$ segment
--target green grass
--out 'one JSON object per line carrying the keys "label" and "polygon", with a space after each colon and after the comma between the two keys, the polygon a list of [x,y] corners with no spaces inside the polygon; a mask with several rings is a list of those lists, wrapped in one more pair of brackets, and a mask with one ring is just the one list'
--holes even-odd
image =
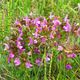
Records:
{"label": "green grass", "polygon": [[[35,71],[36,69],[34,68],[35,74],[32,73],[28,70],[24,68],[22,69],[23,68],[18,68],[14,66],[14,65],[10,63],[9,65],[7,62],[6,57],[8,53],[4,51],[3,50],[3,46],[2,46],[5,41],[5,39],[4,38],[10,34],[10,29],[15,20],[25,16],[29,15],[30,12],[34,12],[32,13],[36,16],[41,16],[39,15],[43,16],[48,17],[51,11],[52,12],[56,15],[59,16],[63,17],[62,18],[67,14],[68,14],[71,21],[73,24],[73,22],[80,23],[80,13],[77,7],[78,7],[77,4],[80,3],[80,0],[1,0],[0,3],[0,80],[39,80],[38,75],[39,77],[39,73],[41,74],[40,76],[44,76],[40,73],[45,73],[44,78],[41,80],[48,80],[46,76],[47,75],[46,72],[41,72],[40,69],[38,73],[36,76],[37,71]],[[79,76],[80,74],[80,57],[79,55],[76,59],[72,60],[74,68],[74,70],[68,71],[66,71],[64,65],[65,65],[65,61],[61,62],[63,61],[58,62],[55,66],[56,60],[51,62],[51,63],[55,64],[50,66],[52,68],[50,68],[54,74],[51,74],[51,72],[49,72],[51,76],[51,80],[78,80],[76,76],[76,72]],[[57,65],[59,70],[57,72],[56,69],[56,65]],[[45,70],[43,71],[47,71],[46,66],[45,64]],[[75,66],[78,65],[78,67]],[[30,76],[31,74],[32,76],[32,77]],[[66,77],[67,75],[68,79]],[[55,78],[56,76],[56,79]]]}

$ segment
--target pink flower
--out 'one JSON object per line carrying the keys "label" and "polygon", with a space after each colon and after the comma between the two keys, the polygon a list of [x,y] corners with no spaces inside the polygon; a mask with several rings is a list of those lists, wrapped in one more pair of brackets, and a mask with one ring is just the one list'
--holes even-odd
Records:
{"label": "pink flower", "polygon": [[[20,34],[24,33],[22,32],[22,28],[20,28],[22,27],[18,28],[19,35]],[[21,34],[21,36],[22,36],[22,35]]]}
{"label": "pink flower", "polygon": [[11,51],[8,58],[8,63],[10,63],[11,59],[15,58],[14,57],[14,55]]}
{"label": "pink flower", "polygon": [[76,56],[76,54],[74,53],[70,54],[67,54],[67,57],[70,58],[75,58]]}
{"label": "pink flower", "polygon": [[32,38],[30,36],[29,38],[29,42],[28,46],[33,45],[34,42]]}
{"label": "pink flower", "polygon": [[38,57],[35,61],[35,62],[39,67],[41,64],[41,59],[39,58]]}
{"label": "pink flower", "polygon": [[19,58],[15,58],[14,62],[15,66],[19,66],[21,63]]}
{"label": "pink flower", "polygon": [[38,33],[42,32],[42,27],[37,27],[36,30],[37,34]]}
{"label": "pink flower", "polygon": [[54,27],[53,25],[52,30],[55,31],[56,29],[55,25]]}
{"label": "pink flower", "polygon": [[34,53],[40,54],[40,50],[38,48],[34,48]]}
{"label": "pink flower", "polygon": [[46,60],[46,62],[50,61],[50,57],[47,53]]}
{"label": "pink flower", "polygon": [[25,65],[26,65],[26,68],[31,68],[33,65],[29,62],[31,61],[27,61]]}
{"label": "pink flower", "polygon": [[66,15],[64,19],[64,23],[65,21],[66,23],[69,22],[68,15]]}
{"label": "pink flower", "polygon": [[50,34],[50,38],[53,39],[54,39],[54,36],[52,32]]}
{"label": "pink flower", "polygon": [[54,22],[53,23],[56,28],[58,26],[62,24],[61,23],[58,19],[56,19],[52,21]]}
{"label": "pink flower", "polygon": [[40,37],[38,36],[40,35],[36,32],[32,34],[34,35],[33,36],[36,38]]}
{"label": "pink flower", "polygon": [[54,41],[53,45],[56,46],[58,46],[58,42]]}
{"label": "pink flower", "polygon": [[17,40],[16,45],[17,43],[17,48],[22,49],[23,47],[21,44],[21,42]]}
{"label": "pink flower", "polygon": [[72,69],[72,68],[71,64],[66,64],[66,69],[68,70]]}
{"label": "pink flower", "polygon": [[66,32],[70,32],[71,30],[71,25],[69,23],[68,15],[66,15],[66,18],[65,16],[64,21],[66,24],[67,25],[63,26],[63,28]]}
{"label": "pink flower", "polygon": [[32,54],[32,52],[30,51],[26,54],[29,56],[33,55]]}
{"label": "pink flower", "polygon": [[25,51],[25,49],[23,48],[21,49],[19,49],[19,55],[23,54],[21,53]]}
{"label": "pink flower", "polygon": [[61,35],[57,30],[56,34],[59,39],[61,38]]}
{"label": "pink flower", "polygon": [[34,24],[38,27],[42,26],[41,25],[41,23],[39,19],[39,18],[37,18],[34,20]]}
{"label": "pink flower", "polygon": [[62,51],[63,49],[63,47],[62,46],[58,46],[58,51]]}
{"label": "pink flower", "polygon": [[65,26],[63,26],[63,28],[66,32],[70,32],[71,30],[71,25],[67,22]]}
{"label": "pink flower", "polygon": [[34,43],[35,44],[37,44],[37,40],[35,38]]}
{"label": "pink flower", "polygon": [[24,43],[23,45],[21,42],[19,37],[16,42],[16,43],[18,49],[18,53],[21,54],[25,49],[23,47]]}
{"label": "pink flower", "polygon": [[15,25],[20,25],[20,23],[17,19],[15,22]]}
{"label": "pink flower", "polygon": [[24,51],[23,46],[21,42],[23,40],[22,36],[23,36],[22,28],[19,28],[18,31],[19,32],[19,36],[16,41],[17,48],[19,49],[19,53],[22,53]]}
{"label": "pink flower", "polygon": [[24,47],[20,45],[16,46],[20,49],[22,49]]}
{"label": "pink flower", "polygon": [[10,51],[9,58],[14,58],[14,54],[11,52]]}
{"label": "pink flower", "polygon": [[19,38],[18,36],[17,41],[23,40],[23,39],[19,34]]}
{"label": "pink flower", "polygon": [[47,37],[41,36],[41,42],[44,43],[45,43],[47,39],[45,38]]}
{"label": "pink flower", "polygon": [[41,23],[41,25],[44,29],[45,26],[47,26],[47,19],[46,21],[45,17]]}
{"label": "pink flower", "polygon": [[27,17],[26,17],[22,20],[26,21],[26,26],[29,26],[30,25],[30,21],[32,21]]}
{"label": "pink flower", "polygon": [[37,21],[36,24],[36,26],[40,27],[40,21]]}

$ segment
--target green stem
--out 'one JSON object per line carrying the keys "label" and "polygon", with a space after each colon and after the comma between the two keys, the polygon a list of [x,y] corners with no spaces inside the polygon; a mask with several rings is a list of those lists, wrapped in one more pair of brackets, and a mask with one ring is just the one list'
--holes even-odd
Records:
{"label": "green stem", "polygon": [[51,71],[52,61],[52,56],[51,59],[49,69],[49,80],[52,80],[50,79],[51,75]]}
{"label": "green stem", "polygon": [[47,80],[46,75],[46,48],[45,46],[44,53],[44,80]]}

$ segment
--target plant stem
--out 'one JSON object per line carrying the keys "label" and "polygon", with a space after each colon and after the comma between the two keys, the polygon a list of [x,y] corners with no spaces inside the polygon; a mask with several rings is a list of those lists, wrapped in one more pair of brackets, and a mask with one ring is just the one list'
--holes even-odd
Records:
{"label": "plant stem", "polygon": [[46,48],[45,46],[44,53],[44,80],[47,80],[46,75]]}
{"label": "plant stem", "polygon": [[51,75],[51,71],[52,61],[52,56],[51,59],[49,69],[49,80],[51,80],[51,77],[50,79]]}

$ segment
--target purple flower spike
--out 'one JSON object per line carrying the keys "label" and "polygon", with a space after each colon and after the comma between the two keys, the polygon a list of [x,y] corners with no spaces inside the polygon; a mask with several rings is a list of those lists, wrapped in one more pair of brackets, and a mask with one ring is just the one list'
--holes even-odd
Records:
{"label": "purple flower spike", "polygon": [[23,45],[24,45],[21,41],[23,40],[22,36],[23,36],[22,28],[20,28],[18,29],[19,35],[19,36],[16,41],[17,48],[20,49],[18,51],[20,55],[25,49],[23,49]]}
{"label": "purple flower spike", "polygon": [[41,59],[39,58],[38,57],[35,61],[35,62],[39,67],[41,64]]}
{"label": "purple flower spike", "polygon": [[72,69],[72,66],[70,64],[66,64],[66,69],[68,70]]}
{"label": "purple flower spike", "polygon": [[31,68],[33,65],[29,62],[31,61],[27,61],[25,65],[26,65],[26,68]]}
{"label": "purple flower spike", "polygon": [[19,66],[21,63],[19,58],[15,58],[14,62],[15,66]]}

